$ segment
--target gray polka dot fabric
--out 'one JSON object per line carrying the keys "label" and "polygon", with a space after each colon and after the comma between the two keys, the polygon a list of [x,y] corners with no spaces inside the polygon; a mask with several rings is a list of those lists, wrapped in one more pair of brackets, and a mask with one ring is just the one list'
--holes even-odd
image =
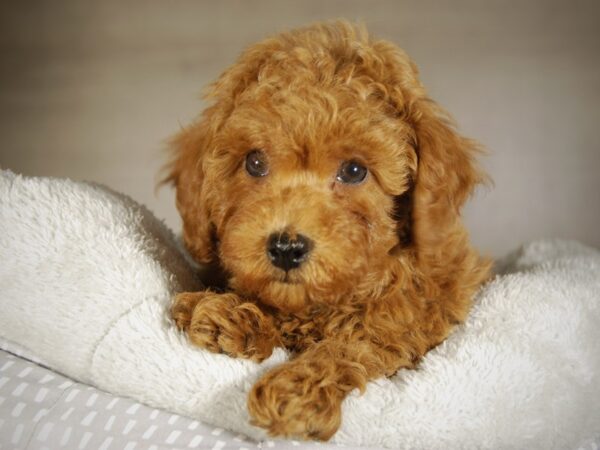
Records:
{"label": "gray polka dot fabric", "polygon": [[129,399],[115,396],[86,385],[78,383],[7,351],[0,350],[0,449],[52,450],[57,449],[123,449],[127,450],[140,449],[156,450],[163,449],[234,449],[238,450],[253,449],[310,449],[333,450],[341,447],[327,444],[281,440],[255,442],[244,436],[204,424],[192,419],[149,407]]}

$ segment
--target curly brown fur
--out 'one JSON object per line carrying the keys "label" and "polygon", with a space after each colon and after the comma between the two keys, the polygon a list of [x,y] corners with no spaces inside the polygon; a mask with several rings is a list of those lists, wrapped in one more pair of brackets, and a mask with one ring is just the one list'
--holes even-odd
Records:
{"label": "curly brown fur", "polygon": [[[474,292],[489,275],[490,264],[471,247],[459,211],[475,186],[486,178],[474,161],[479,147],[457,133],[447,114],[427,96],[407,55],[391,43],[370,38],[364,29],[342,22],[314,25],[276,36],[250,47],[211,87],[206,98],[212,102],[196,122],[181,131],[172,143],[176,154],[168,178],[177,188],[177,206],[183,218],[185,245],[199,262],[221,267],[229,280],[227,292],[182,293],[175,298],[172,312],[178,326],[186,330],[192,342],[211,351],[262,361],[279,345],[294,351],[295,358],[260,378],[249,395],[248,406],[253,422],[276,435],[328,440],[341,422],[341,402],[352,389],[364,390],[368,380],[394,374],[399,368],[412,368],[426,352],[447,337],[453,326],[466,318]],[[271,264],[265,249],[271,233],[307,235],[314,244],[307,261],[287,272]],[[345,184],[335,179],[341,163],[350,160],[358,161],[368,168],[368,175],[361,184]],[[269,174],[253,178],[244,168],[245,157],[252,149],[260,149],[268,160]]]}

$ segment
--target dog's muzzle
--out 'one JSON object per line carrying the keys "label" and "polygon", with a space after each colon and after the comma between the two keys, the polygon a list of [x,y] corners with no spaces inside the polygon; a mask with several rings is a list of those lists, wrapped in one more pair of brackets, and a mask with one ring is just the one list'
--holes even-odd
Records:
{"label": "dog's muzzle", "polygon": [[297,233],[293,239],[286,231],[282,233],[272,233],[267,240],[267,256],[273,265],[286,271],[299,267],[307,258],[313,246],[312,242],[309,238]]}

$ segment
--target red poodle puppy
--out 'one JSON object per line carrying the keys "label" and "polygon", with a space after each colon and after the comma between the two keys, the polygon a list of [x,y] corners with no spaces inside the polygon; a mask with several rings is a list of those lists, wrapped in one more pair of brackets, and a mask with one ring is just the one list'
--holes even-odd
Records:
{"label": "red poodle puppy", "polygon": [[447,114],[426,95],[415,66],[404,52],[389,42],[371,39],[363,28],[340,22],[315,25],[284,33],[252,46],[211,86],[206,98],[212,102],[195,123],[182,130],[173,142],[175,153],[168,178],[177,188],[177,205],[183,219],[185,245],[198,262],[221,269],[226,281],[225,288],[178,294],[171,310],[177,325],[188,333],[191,342],[210,351],[262,361],[278,346],[288,348],[295,357],[264,375],[251,390],[247,404],[253,423],[276,435],[327,440],[340,427],[342,399],[355,388],[363,390],[370,379],[393,375],[399,368],[412,368],[426,352],[446,338],[454,326],[465,319],[474,293],[488,276],[491,264],[471,247],[459,213],[474,186],[486,178],[475,162],[478,145],[456,133]]}

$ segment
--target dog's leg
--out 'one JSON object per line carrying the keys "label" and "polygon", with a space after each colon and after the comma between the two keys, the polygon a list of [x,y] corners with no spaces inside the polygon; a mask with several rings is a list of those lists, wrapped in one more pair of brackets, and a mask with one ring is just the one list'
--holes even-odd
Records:
{"label": "dog's leg", "polygon": [[225,353],[231,356],[247,358],[256,361],[261,361],[270,356],[274,347],[280,345],[280,337],[273,324],[272,318],[259,309],[254,303],[242,301],[236,294],[228,293],[220,294],[209,291],[203,291],[192,293],[181,293],[176,296],[171,311],[173,317],[178,327],[186,331],[191,341],[196,345],[216,353]]}
{"label": "dog's leg", "polygon": [[301,354],[295,359],[270,371],[255,384],[249,395],[248,406],[254,424],[268,430],[271,435],[327,440],[337,431],[341,421],[341,404],[346,395],[355,388],[364,391],[367,381],[374,378],[393,374],[400,367],[413,367],[413,359],[409,356],[410,352],[391,352],[378,345],[366,341],[350,342],[336,340],[322,341]]}

